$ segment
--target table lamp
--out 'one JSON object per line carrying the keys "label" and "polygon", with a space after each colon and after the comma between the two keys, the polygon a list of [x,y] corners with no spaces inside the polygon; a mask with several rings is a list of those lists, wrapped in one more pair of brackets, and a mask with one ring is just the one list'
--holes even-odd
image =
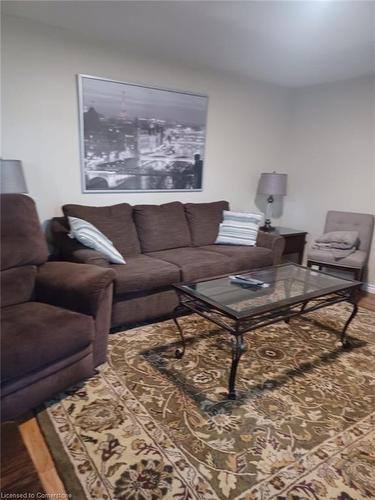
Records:
{"label": "table lamp", "polygon": [[23,171],[22,164],[20,160],[6,160],[0,159],[0,176],[1,180],[0,191],[2,193],[28,193],[28,191]]}
{"label": "table lamp", "polygon": [[273,231],[275,228],[271,226],[272,206],[274,200],[274,196],[282,196],[286,195],[287,174],[281,174],[274,172],[272,173],[262,173],[259,181],[257,193],[262,194],[268,195],[267,201],[267,205],[265,217],[265,224],[260,229],[264,231]]}

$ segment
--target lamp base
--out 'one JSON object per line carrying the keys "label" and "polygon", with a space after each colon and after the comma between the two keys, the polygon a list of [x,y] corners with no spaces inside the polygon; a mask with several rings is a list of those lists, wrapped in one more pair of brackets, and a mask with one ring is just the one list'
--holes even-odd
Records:
{"label": "lamp base", "polygon": [[271,224],[271,221],[268,217],[265,221],[265,224],[259,228],[261,230],[265,232],[270,232],[275,231],[275,226],[274,228]]}

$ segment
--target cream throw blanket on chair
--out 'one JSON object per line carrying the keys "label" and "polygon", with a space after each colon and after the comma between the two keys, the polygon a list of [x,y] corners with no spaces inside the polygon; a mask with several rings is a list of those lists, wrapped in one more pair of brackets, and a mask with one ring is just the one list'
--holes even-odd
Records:
{"label": "cream throw blanket on chair", "polygon": [[322,250],[327,251],[332,255],[335,260],[339,260],[346,257],[355,252],[358,246],[359,240],[358,236],[358,231],[335,231],[324,234],[316,239],[312,247],[314,249]]}

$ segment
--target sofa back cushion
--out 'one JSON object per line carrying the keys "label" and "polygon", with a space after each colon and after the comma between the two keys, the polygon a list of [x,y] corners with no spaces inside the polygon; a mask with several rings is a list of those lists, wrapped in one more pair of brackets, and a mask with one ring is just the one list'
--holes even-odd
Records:
{"label": "sofa back cushion", "polygon": [[45,262],[48,257],[48,250],[47,245],[39,220],[34,201],[28,196],[21,194],[1,194],[1,270],[27,265],[39,265]]}
{"label": "sofa back cushion", "polygon": [[30,301],[33,297],[35,281],[37,271],[37,267],[33,265],[28,265],[26,266],[16,267],[1,271],[1,307],[9,306]]}
{"label": "sofa back cushion", "polygon": [[223,214],[224,210],[229,210],[229,203],[226,201],[216,201],[218,202],[204,203],[188,203],[184,205],[187,218],[191,234],[193,246],[201,246],[210,245],[214,243],[217,237],[219,230],[219,225],[223,220]]}
{"label": "sofa back cushion", "polygon": [[127,203],[117,204],[117,205],[98,207],[69,204],[63,206],[63,212],[66,217],[74,217],[85,220],[92,224],[109,239],[124,258],[140,253],[140,246],[133,218],[133,208]]}
{"label": "sofa back cushion", "polygon": [[173,202],[160,205],[138,205],[134,207],[134,217],[142,250],[144,253],[182,247],[191,246],[191,241],[189,229],[182,203],[178,202]]}

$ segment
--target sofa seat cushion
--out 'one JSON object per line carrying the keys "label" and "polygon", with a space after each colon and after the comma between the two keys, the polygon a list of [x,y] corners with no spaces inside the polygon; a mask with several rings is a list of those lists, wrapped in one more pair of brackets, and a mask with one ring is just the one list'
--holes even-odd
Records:
{"label": "sofa seat cushion", "polygon": [[336,260],[332,254],[329,250],[311,249],[308,254],[308,260],[317,261],[315,262],[330,264],[342,267],[361,269],[366,262],[367,257],[367,253],[364,251],[358,250],[346,257]]}
{"label": "sofa seat cushion", "polygon": [[133,207],[126,203],[122,203],[116,205],[99,207],[70,204],[62,206],[65,217],[73,217],[85,220],[93,225],[106,236],[125,259],[132,255],[140,254],[140,245],[136,229],[133,218]]}
{"label": "sofa seat cushion", "polygon": [[217,237],[219,230],[219,225],[223,220],[223,214],[224,210],[229,210],[229,203],[226,201],[216,201],[218,202],[204,203],[186,203],[184,206],[191,233],[193,246],[200,246],[213,244]]}
{"label": "sofa seat cushion", "polygon": [[193,248],[187,247],[150,253],[149,255],[155,258],[169,262],[179,267],[181,271],[182,281],[190,281],[230,273],[233,269],[233,263],[231,257],[198,248]]}
{"label": "sofa seat cushion", "polygon": [[20,304],[2,308],[1,364],[1,382],[3,383],[39,370],[58,361],[66,358],[86,348],[93,341],[94,323],[92,317],[73,312],[47,304],[34,302]]}
{"label": "sofa seat cushion", "polygon": [[152,290],[167,286],[180,281],[180,271],[177,266],[167,262],[144,255],[139,255],[127,259],[126,265],[114,265],[110,267],[115,271],[116,275],[114,287],[114,291],[115,295],[141,291]]}
{"label": "sofa seat cushion", "polygon": [[191,240],[189,228],[182,203],[178,202],[173,202],[160,205],[138,205],[134,207],[134,217],[143,253],[151,252],[168,249],[191,246]]}
{"label": "sofa seat cushion", "polygon": [[209,245],[202,247],[202,249],[230,257],[237,269],[231,269],[234,271],[252,269],[273,265],[273,254],[272,250],[266,248],[260,247],[229,245],[223,245]]}

